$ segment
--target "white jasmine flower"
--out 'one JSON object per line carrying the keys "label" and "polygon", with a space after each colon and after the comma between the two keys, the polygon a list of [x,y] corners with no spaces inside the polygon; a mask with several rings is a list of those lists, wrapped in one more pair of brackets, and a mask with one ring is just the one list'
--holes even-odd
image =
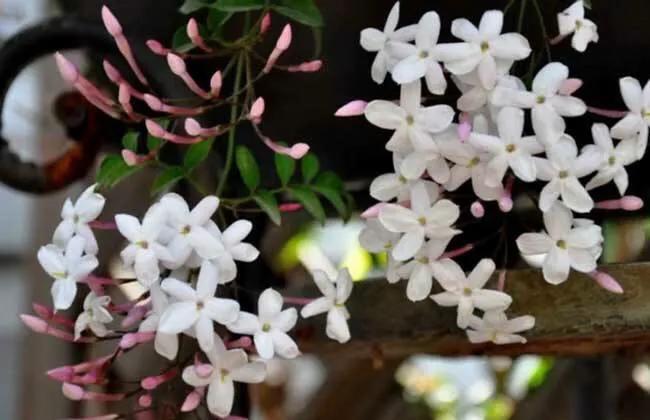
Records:
{"label": "white jasmine flower", "polygon": [[425,172],[437,183],[444,183],[449,180],[450,172],[448,164],[441,154],[437,144],[430,136],[427,140],[417,146],[415,150],[406,155],[401,165],[400,170],[401,174],[410,180],[415,180],[420,179]]}
{"label": "white jasmine flower", "polygon": [[622,197],[625,193],[629,184],[629,178],[625,167],[636,160],[636,145],[634,140],[624,140],[620,142],[614,147],[610,133],[607,127],[603,124],[594,124],[592,127],[592,133],[595,145],[586,146],[585,149],[595,153],[601,153],[602,159],[598,168],[598,173],[590,180],[586,186],[587,190],[591,190],[608,183],[613,180],[618,190]]}
{"label": "white jasmine flower", "polygon": [[87,277],[98,265],[98,261],[96,257],[92,255],[83,255],[85,244],[85,239],[79,236],[74,236],[68,241],[65,251],[54,245],[47,245],[40,248],[37,255],[39,262],[43,268],[54,280],[51,289],[51,293],[56,310],[65,310],[69,308],[74,300],[77,290],[77,282],[81,281]]}
{"label": "white jasmine flower", "polygon": [[113,321],[113,317],[107,309],[107,307],[111,300],[110,296],[97,296],[94,292],[90,292],[84,300],[83,307],[84,311],[77,317],[74,327],[75,336],[75,340],[79,339],[83,330],[90,329],[95,336],[100,337],[105,337],[110,332],[105,325]]}
{"label": "white jasmine flower", "polygon": [[570,210],[560,203],[556,203],[548,212],[544,213],[544,223],[547,231],[539,233],[524,233],[517,240],[517,245],[523,256],[544,255],[542,266],[544,278],[548,283],[559,284],[567,280],[571,268],[579,272],[588,273],[596,269],[598,256],[593,252],[595,247],[599,248],[603,240],[600,226],[590,224],[573,227],[574,223],[573,216]]}
{"label": "white jasmine flower", "polygon": [[564,11],[558,14],[558,22],[559,32],[561,36],[567,36],[573,33],[572,43],[572,47],[579,52],[585,52],[589,42],[598,43],[599,37],[596,24],[584,17],[585,13],[584,2],[579,0]]}
{"label": "white jasmine flower", "polygon": [[495,10],[485,12],[482,17],[478,29],[466,19],[457,19],[453,21],[451,31],[454,36],[464,41],[463,43],[439,44],[436,48],[436,57],[445,63],[446,68],[452,73],[458,75],[466,74],[476,69],[483,88],[490,89],[494,88],[499,72],[497,67],[504,67],[509,68],[513,61],[524,59],[530,55],[531,50],[528,42],[525,37],[517,33],[511,33],[501,34],[503,23],[503,12]]}
{"label": "white jasmine flower", "polygon": [[593,200],[585,188],[578,179],[588,175],[595,171],[602,160],[602,155],[592,149],[587,149],[579,156],[574,139],[566,135],[546,151],[548,159],[535,158],[538,179],[549,182],[542,190],[539,201],[539,207],[544,212],[549,211],[561,196],[562,201],[569,209],[581,213],[586,213],[592,211],[594,204]]}
{"label": "white jasmine flower", "polygon": [[401,169],[404,158],[397,153],[393,153],[393,158],[394,172],[381,175],[374,179],[370,186],[370,195],[377,200],[386,202],[395,199],[399,202],[405,202],[410,200],[411,187],[417,183],[424,183],[429,193],[432,197],[437,197],[439,186],[431,181],[419,179],[409,179],[401,173]]}
{"label": "white jasmine flower", "polygon": [[133,216],[126,214],[119,214],[115,216],[115,222],[120,233],[129,241],[129,245],[120,253],[124,266],[133,267],[138,281],[145,287],[149,287],[160,279],[160,271],[159,262],[171,262],[173,257],[165,246],[159,242],[163,233],[165,221],[165,211],[159,204],[154,204],[146,213],[141,223]]}
{"label": "white jasmine flower", "polygon": [[223,245],[207,231],[206,226],[219,206],[219,199],[214,196],[208,196],[204,198],[191,210],[183,197],[174,193],[168,193],[161,198],[160,204],[167,214],[167,221],[173,230],[173,234],[168,245],[169,250],[173,257],[176,264],[168,268],[176,268],[184,263],[194,250],[203,259],[213,259],[223,252]]}
{"label": "white jasmine flower", "polygon": [[98,250],[98,246],[93,232],[88,224],[97,219],[104,207],[105,203],[105,198],[100,194],[95,192],[96,183],[86,189],[79,197],[75,204],[68,198],[65,202],[61,212],[61,216],[62,220],[55,230],[53,236],[53,243],[61,248],[65,248],[69,240],[76,235],[83,237],[85,240],[85,252],[89,254],[97,254]]}
{"label": "white jasmine flower", "polygon": [[566,125],[562,117],[573,117],[583,115],[587,109],[585,103],[581,100],[572,96],[563,95],[559,93],[562,85],[569,77],[569,68],[562,63],[549,63],[540,70],[534,79],[531,92],[500,86],[496,87],[491,98],[494,105],[532,109],[532,116],[533,126],[539,140],[548,146],[553,144],[565,133]]}
{"label": "white jasmine flower", "polygon": [[485,172],[485,184],[494,187],[500,186],[508,168],[511,168],[518,178],[526,182],[533,182],[536,178],[536,169],[532,155],[543,152],[544,148],[534,136],[522,137],[524,126],[524,112],[516,108],[507,107],[499,112],[497,124],[499,137],[472,132],[468,140],[473,146],[490,154],[491,158],[487,164]]}
{"label": "white jasmine flower", "polygon": [[388,204],[381,209],[379,216],[379,220],[386,229],[392,232],[404,234],[392,250],[392,256],[398,261],[405,261],[413,257],[422,248],[425,238],[449,238],[461,232],[451,227],[459,217],[459,207],[449,200],[432,201],[423,184],[418,184],[413,187],[411,195],[411,209],[395,204]]}
{"label": "white jasmine flower", "polygon": [[535,324],[535,318],[531,316],[522,316],[508,320],[506,315],[502,310],[486,311],[481,319],[472,315],[469,324],[469,329],[465,330],[471,343],[479,343],[492,342],[499,345],[521,343],[526,343],[526,339],[518,334],[524,331],[532,329]]}
{"label": "white jasmine flower", "polygon": [[392,72],[393,80],[399,84],[411,83],[423,77],[430,92],[434,94],[441,95],[445,93],[447,84],[442,67],[437,60],[435,54],[435,49],[440,33],[440,19],[437,13],[433,11],[424,14],[419,21],[415,38],[415,45],[404,43],[393,43],[389,48],[393,55],[404,58],[396,64]]}
{"label": "white jasmine flower", "polygon": [[630,77],[620,79],[620,88],[623,99],[630,112],[618,123],[611,130],[612,137],[619,139],[634,139],[636,143],[635,154],[637,160],[643,158],[647,147],[650,122],[650,82],[646,84],[645,88],[642,88],[638,80]]}
{"label": "white jasmine flower", "polygon": [[234,323],[229,324],[227,328],[231,331],[238,334],[244,334],[253,336],[256,349],[260,357],[268,360],[273,358],[275,354],[287,359],[292,359],[300,355],[298,347],[291,337],[287,334],[295,325],[297,321],[297,312],[295,308],[282,309],[283,303],[283,297],[275,290],[268,288],[260,296],[258,302],[258,316],[247,312],[240,312],[239,317]]}
{"label": "white jasmine flower", "polygon": [[194,364],[185,368],[182,374],[183,381],[192,387],[207,387],[207,404],[209,412],[220,418],[225,418],[229,416],[233,407],[235,389],[234,382],[249,383],[261,383],[266,375],[266,365],[262,362],[249,362],[246,352],[241,349],[227,350],[221,338],[215,334],[212,340],[214,344],[210,350],[205,352],[212,369],[205,371],[205,364],[199,372]]}
{"label": "white jasmine flower", "polygon": [[243,241],[250,233],[253,226],[251,222],[247,220],[238,220],[221,232],[214,223],[211,223],[212,228],[208,228],[215,236],[223,246],[223,252],[212,261],[219,266],[222,274],[226,274],[228,276],[220,279],[220,285],[234,280],[237,273],[237,269],[235,261],[246,262],[251,262],[256,260],[259,255],[259,251],[251,244]]}
{"label": "white jasmine flower", "polygon": [[157,283],[153,283],[150,289],[150,295],[152,308],[145,319],[140,323],[139,332],[156,332],[154,343],[154,347],[156,352],[167,359],[172,360],[177,356],[179,343],[177,334],[168,334],[158,331],[161,317],[170,304],[168,297]]}
{"label": "white jasmine flower", "polygon": [[382,100],[376,100],[369,103],[365,110],[365,116],[370,123],[384,129],[395,130],[394,134],[386,146],[389,151],[403,151],[408,152],[414,148],[421,147],[425,148],[430,145],[430,133],[437,133],[446,129],[452,122],[454,115],[453,109],[446,105],[438,105],[427,107],[421,107],[421,88],[420,81],[401,85],[401,97],[399,106],[393,102]]}
{"label": "white jasmine flower", "polygon": [[[457,108],[462,111],[474,113],[487,111],[494,121],[502,107],[495,105],[491,99],[495,89],[486,89],[481,83],[476,72],[471,72],[464,75],[454,75],[452,79],[462,94],[457,101]],[[526,91],[525,85],[519,78],[505,74],[497,76],[496,86],[515,90]]]}
{"label": "white jasmine flower", "polygon": [[374,28],[367,28],[362,31],[360,41],[361,45],[366,51],[377,52],[376,57],[372,65],[371,74],[373,81],[380,84],[384,82],[387,72],[395,65],[394,60],[390,55],[388,51],[388,46],[393,42],[409,42],[413,40],[417,29],[416,25],[411,25],[397,30],[399,15],[399,2],[396,2],[388,16],[383,32]]}
{"label": "white jasmine flower", "polygon": [[406,263],[399,270],[400,277],[408,279],[406,294],[409,300],[416,302],[424,300],[430,295],[433,284],[433,266],[446,250],[451,238],[445,238],[443,239],[432,239],[426,242],[420,251],[415,255],[413,260]]}
{"label": "white jasmine flower", "polygon": [[169,305],[162,315],[159,322],[158,331],[167,334],[178,334],[193,327],[201,349],[206,352],[212,348],[214,335],[213,322],[217,322],[224,325],[228,325],[236,320],[239,314],[239,303],[233,300],[215,297],[218,281],[218,270],[212,263],[205,261],[201,266],[195,290],[188,284],[172,278],[165,279],[162,283],[161,289],[177,301]]}
{"label": "white jasmine flower", "polygon": [[323,295],[323,297],[317,299],[304,306],[301,311],[301,317],[307,318],[327,312],[327,318],[326,333],[328,337],[341,343],[348,342],[351,338],[347,320],[351,317],[345,305],[352,292],[353,283],[347,268],[343,268],[339,272],[335,280],[330,279],[325,272],[316,269],[313,273],[314,282]]}
{"label": "white jasmine flower", "polygon": [[443,259],[431,265],[434,277],[445,291],[431,296],[436,303],[442,306],[457,306],[457,325],[461,328],[466,328],[469,324],[470,320],[475,308],[486,311],[506,308],[512,303],[512,297],[500,291],[482,289],[495,271],[495,263],[489,259],[482,259],[467,277],[460,266],[451,259]]}
{"label": "white jasmine flower", "polygon": [[402,266],[401,262],[397,262],[390,253],[402,235],[388,231],[376,218],[366,221],[366,225],[359,235],[359,241],[362,247],[369,252],[377,254],[386,252],[388,259],[386,276],[389,283],[397,283],[401,278],[399,272]]}

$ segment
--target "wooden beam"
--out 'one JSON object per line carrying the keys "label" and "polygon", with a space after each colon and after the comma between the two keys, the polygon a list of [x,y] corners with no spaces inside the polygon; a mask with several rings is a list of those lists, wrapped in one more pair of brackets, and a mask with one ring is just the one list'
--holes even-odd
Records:
{"label": "wooden beam", "polygon": [[302,351],[344,357],[364,358],[380,356],[389,359],[400,358],[419,353],[453,356],[489,354],[494,355],[542,354],[557,355],[591,355],[626,349],[643,352],[650,347],[650,262],[604,266],[602,270],[614,276],[625,289],[624,295],[616,295],[602,289],[584,274],[574,273],[563,285],[555,286],[545,283],[540,270],[515,270],[508,273],[506,292],[512,295],[514,301],[508,313],[510,317],[528,314],[536,317],[536,327],[526,334],[528,344],[500,346],[489,344],[472,345],[455,325],[455,308],[441,308],[431,301],[413,303],[407,300],[405,293],[405,281],[393,286],[382,280],[371,280],[358,283],[347,306],[352,316],[349,322],[353,338],[349,343],[342,345],[327,339],[324,333],[324,316],[313,318],[298,332]]}

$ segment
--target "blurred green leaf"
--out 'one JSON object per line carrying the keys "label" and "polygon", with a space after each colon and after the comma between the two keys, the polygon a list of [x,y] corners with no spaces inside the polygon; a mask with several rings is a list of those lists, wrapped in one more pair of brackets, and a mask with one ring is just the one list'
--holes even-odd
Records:
{"label": "blurred green leaf", "polygon": [[220,34],[222,28],[229,19],[233,16],[233,12],[227,12],[217,9],[211,8],[208,13],[207,26],[211,34]]}
{"label": "blurred green leaf", "polygon": [[584,0],[583,3],[585,8],[591,10],[592,8],[592,0]]}
{"label": "blurred green leaf", "polygon": [[252,193],[259,185],[260,181],[260,173],[258,165],[254,157],[248,148],[244,146],[238,146],[236,150],[236,162],[239,172],[244,183]]}
{"label": "blurred green leaf", "polygon": [[274,0],[272,7],[276,12],[305,25],[315,27],[320,27],[324,25],[323,17],[313,0]]}
{"label": "blurred green leaf", "polygon": [[211,7],[213,7],[219,10],[231,12],[238,12],[254,10],[258,10],[264,8],[265,4],[265,0],[217,0],[217,2]]}
{"label": "blurred green leaf", "polygon": [[173,166],[165,169],[153,182],[152,187],[151,194],[155,195],[173,185],[185,177],[185,172],[183,168],[177,166]]}
{"label": "blurred green leaf", "polygon": [[287,156],[280,154],[275,154],[275,162],[276,172],[283,186],[287,185],[294,173],[296,167],[295,160]]}
{"label": "blurred green leaf", "polygon": [[185,0],[181,7],[180,7],[179,11],[184,14],[190,14],[199,10],[205,8],[209,7],[211,2],[203,0]]}
{"label": "blurred green leaf", "polygon": [[344,184],[340,177],[335,173],[331,171],[326,171],[319,174],[315,179],[314,183],[319,186],[333,189],[340,192],[344,191]]}
{"label": "blurred green leaf", "polygon": [[318,173],[320,168],[320,164],[318,158],[313,153],[309,153],[303,157],[301,161],[301,169],[302,175],[304,180],[307,184],[311,182]]}
{"label": "blurred green leaf", "polygon": [[256,195],[253,198],[258,205],[269,217],[273,223],[277,225],[281,225],[281,215],[277,201],[274,195],[267,191],[258,191]]}
{"label": "blurred green leaf", "polygon": [[184,159],[183,165],[186,171],[191,171],[203,162],[208,156],[212,147],[213,141],[214,140],[211,139],[196,143],[190,146],[185,154]]}
{"label": "blurred green leaf", "polygon": [[311,189],[326,198],[332,205],[343,219],[347,220],[349,217],[349,212],[344,200],[341,194],[338,190],[332,188],[313,185],[312,184]]}
{"label": "blurred green leaf", "polygon": [[304,207],[316,220],[322,224],[324,224],[326,217],[325,212],[317,195],[307,187],[303,186],[295,186],[290,188],[290,192],[296,200],[300,202]]}
{"label": "blurred green leaf", "polygon": [[135,131],[129,131],[123,136],[122,140],[122,144],[124,148],[130,150],[134,152],[137,152],[138,144],[139,133]]}
{"label": "blurred green leaf", "polygon": [[172,48],[177,51],[183,53],[187,52],[194,48],[194,46],[187,34],[186,27],[181,25],[176,31],[173,36],[172,41]]}
{"label": "blurred green leaf", "polygon": [[122,157],[118,155],[112,154],[105,157],[101,164],[96,177],[97,183],[105,187],[112,187],[118,184],[121,180],[138,171],[143,166],[128,166],[124,161]]}

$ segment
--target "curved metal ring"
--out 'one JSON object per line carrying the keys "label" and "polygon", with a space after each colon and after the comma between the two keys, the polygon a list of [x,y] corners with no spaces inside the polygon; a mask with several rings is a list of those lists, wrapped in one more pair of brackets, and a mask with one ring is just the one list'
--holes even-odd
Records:
{"label": "curved metal ring", "polygon": [[[67,93],[58,98],[56,105],[58,119],[68,128],[68,135],[76,141],[73,146],[57,159],[44,165],[24,162],[11,150],[6,140],[0,136],[0,182],[18,190],[34,193],[46,193],[60,189],[85,176],[92,166],[101,144],[100,138],[95,138],[104,116],[76,93]],[[3,110],[7,93],[12,84],[21,71],[38,59],[60,50],[86,48],[104,53],[112,52],[115,48],[112,40],[102,26],[73,17],[56,17],[21,31],[8,40],[0,50],[0,116]],[[0,117],[0,128],[3,124]]]}

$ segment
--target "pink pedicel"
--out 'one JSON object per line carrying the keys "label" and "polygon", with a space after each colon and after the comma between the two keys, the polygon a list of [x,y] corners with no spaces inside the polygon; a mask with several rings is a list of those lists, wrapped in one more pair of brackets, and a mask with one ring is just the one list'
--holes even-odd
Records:
{"label": "pink pedicel", "polygon": [[618,210],[633,211],[637,211],[643,208],[644,204],[643,200],[639,197],[635,196],[625,196],[619,199],[607,200],[595,203],[595,208],[603,210]]}
{"label": "pink pedicel", "polygon": [[507,275],[507,270],[504,269],[499,272],[498,279],[497,288],[500,292],[505,290],[506,279]]}
{"label": "pink pedicel", "polygon": [[75,384],[65,383],[62,386],[63,395],[67,398],[74,401],[87,400],[106,402],[121,401],[127,396],[119,393],[115,394],[103,393],[88,391],[84,390],[82,387]]}
{"label": "pink pedicel", "polygon": [[38,303],[33,303],[32,307],[35,313],[41,318],[46,321],[55,323],[69,328],[74,328],[75,321],[63,315],[57,314],[54,309]]}
{"label": "pink pedicel", "polygon": [[176,75],[182,79],[186,85],[192,92],[205,99],[210,99],[212,96],[210,92],[207,92],[200,88],[196,81],[191,77],[187,71],[186,63],[180,56],[174,53],[167,53],[167,59],[168,65],[171,71]]}
{"label": "pink pedicel", "polygon": [[617,119],[624,118],[630,111],[624,111],[604,109],[600,108],[592,107],[588,107],[587,109],[590,113],[601,116],[609,118]]}
{"label": "pink pedicel", "polygon": [[167,131],[159,124],[153,120],[149,119],[144,122],[148,131],[152,136],[160,138],[169,141],[173,143],[182,144],[191,144],[198,143],[204,140],[203,138],[199,137],[190,137],[182,136],[171,133]]}
{"label": "pink pedicel", "polygon": [[271,26],[272,21],[271,18],[271,14],[267,12],[263,17],[260,24],[260,34],[264,34],[268,31]]}
{"label": "pink pedicel", "polygon": [[302,210],[303,208],[302,204],[298,203],[284,203],[279,205],[279,209],[280,211],[285,213],[296,212]]}
{"label": "pink pedicel", "polygon": [[254,102],[251,107],[251,109],[248,117],[253,123],[258,124],[261,122],[265,109],[265,102],[263,97],[258,97]]}
{"label": "pink pedicel", "polygon": [[505,188],[501,196],[498,201],[498,205],[500,210],[504,213],[508,213],[513,209],[512,191],[514,184],[514,177],[511,176],[507,179]]}
{"label": "pink pedicel", "polygon": [[380,202],[372,206],[367,209],[362,213],[361,214],[361,218],[366,219],[371,219],[376,218],[378,217],[381,210],[387,203]]}
{"label": "pink pedicel", "polygon": [[98,221],[96,220],[97,221],[92,221],[88,223],[88,226],[94,229],[101,230],[116,230],[117,228],[115,222]]}
{"label": "pink pedicel", "polygon": [[201,114],[205,110],[201,107],[193,108],[179,107],[166,104],[160,99],[154,95],[150,94],[144,94],[144,100],[151,110],[170,114],[180,116],[193,116]]}
{"label": "pink pedicel", "polygon": [[178,375],[178,368],[173,368],[164,373],[160,375],[147,377],[141,380],[141,384],[142,388],[149,391],[153,390],[164,383],[172,379]]}
{"label": "pink pedicel", "polygon": [[191,18],[188,22],[186,30],[187,30],[187,34],[190,39],[194,45],[206,52],[210,52],[214,51],[205,43],[205,41],[200,33],[198,24],[194,18]]}
{"label": "pink pedicel", "polygon": [[463,255],[469,252],[474,249],[474,245],[472,244],[468,244],[462,247],[445,253],[440,257],[441,259],[448,258],[455,258],[459,256]]}
{"label": "pink pedicel", "polygon": [[300,159],[309,152],[310,146],[304,143],[297,143],[290,147],[286,147],[278,144],[274,142],[270,139],[268,137],[262,136],[262,140],[270,149],[279,154],[285,155],[297,160]]}
{"label": "pink pedicel", "polygon": [[485,209],[483,205],[480,201],[476,201],[472,203],[470,207],[470,211],[473,217],[477,219],[483,218],[485,214]]}
{"label": "pink pedicel", "polygon": [[120,52],[124,57],[139,81],[144,85],[148,85],[148,81],[141,70],[134,56],[129,43],[128,42],[123,33],[122,28],[117,19],[107,6],[103,6],[101,11],[102,19],[107,30],[113,37]]}
{"label": "pink pedicel", "polygon": [[154,340],[155,336],[155,332],[139,332],[135,333],[128,333],[124,335],[121,339],[119,344],[119,348],[123,350],[127,350],[132,348],[140,344],[146,343]]}
{"label": "pink pedicel", "polygon": [[128,89],[131,95],[132,96],[139,99],[143,99],[143,93],[136,89],[127,81],[123,77],[119,71],[108,61],[104,59],[103,64],[104,71],[106,75],[115,85],[120,86],[124,84]]}
{"label": "pink pedicel", "polygon": [[304,306],[314,301],[316,299],[308,298],[295,297],[287,296],[283,296],[283,298],[284,302],[288,304]]}
{"label": "pink pedicel", "polygon": [[151,39],[152,40],[145,41],[147,46],[154,54],[162,56],[165,56],[171,52],[172,52],[172,50],[163,46],[159,41]]}
{"label": "pink pedicel", "polygon": [[321,71],[323,64],[322,60],[311,60],[313,61],[304,62],[297,65],[288,66],[287,71],[292,73],[296,73],[300,72],[305,73],[311,73]]}
{"label": "pink pedicel", "polygon": [[337,117],[350,117],[359,116],[363,115],[368,104],[368,102],[361,100],[353,100],[340,108],[333,114]]}
{"label": "pink pedicel", "polygon": [[620,283],[610,275],[606,273],[602,272],[596,270],[588,274],[596,283],[604,289],[617,294],[623,294],[624,290]]}

